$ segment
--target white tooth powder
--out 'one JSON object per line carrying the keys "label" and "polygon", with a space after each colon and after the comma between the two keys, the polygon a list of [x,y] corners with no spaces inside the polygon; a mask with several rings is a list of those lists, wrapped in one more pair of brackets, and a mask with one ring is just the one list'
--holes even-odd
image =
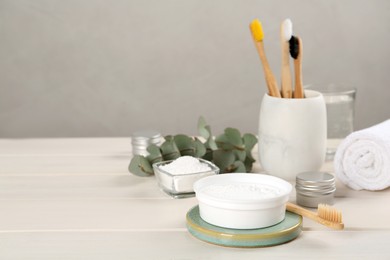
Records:
{"label": "white tooth powder", "polygon": [[241,200],[257,200],[262,199],[273,198],[279,196],[282,190],[274,186],[264,184],[256,183],[233,183],[235,184],[227,183],[217,184],[211,185],[202,189],[203,193],[209,196],[220,199]]}
{"label": "white tooth powder", "polygon": [[181,197],[180,193],[181,194],[194,194],[193,185],[196,181],[204,177],[216,174],[219,172],[219,169],[211,163],[204,160],[200,159],[190,156],[182,156],[171,162],[167,164],[157,165],[156,168],[156,175],[158,179],[160,187],[167,193],[172,196],[177,197]]}
{"label": "white tooth powder", "polygon": [[171,162],[171,163],[160,166],[161,169],[173,175],[188,174],[200,172],[210,171],[211,170],[210,166],[205,163],[200,162],[199,159],[195,158],[191,156],[182,156]]}

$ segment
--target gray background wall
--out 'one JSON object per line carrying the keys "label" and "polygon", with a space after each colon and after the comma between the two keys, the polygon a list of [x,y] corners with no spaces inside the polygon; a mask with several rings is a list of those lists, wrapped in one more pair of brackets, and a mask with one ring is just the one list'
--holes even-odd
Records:
{"label": "gray background wall", "polygon": [[280,58],[279,27],[282,20],[288,17],[294,22],[294,34],[302,37],[304,44],[303,72],[305,84],[319,82],[350,83],[358,89],[356,113],[356,128],[361,129],[390,118],[390,50],[390,1],[384,0],[357,1],[353,0],[234,1],[226,0],[113,0],[0,0],[0,137],[128,136],[134,131],[147,128],[157,129],[166,134],[186,133],[195,135],[198,116],[203,115],[217,134],[228,126],[237,127],[244,132],[256,133],[260,101],[266,89],[260,63],[249,33],[248,25],[253,18],[259,18],[263,23],[267,56],[278,79],[280,74]]}

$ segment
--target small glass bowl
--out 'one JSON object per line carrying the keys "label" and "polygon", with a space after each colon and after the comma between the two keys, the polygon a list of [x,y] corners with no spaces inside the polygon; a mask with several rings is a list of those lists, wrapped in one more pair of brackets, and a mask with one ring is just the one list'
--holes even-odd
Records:
{"label": "small glass bowl", "polygon": [[158,182],[159,187],[167,194],[174,198],[179,198],[194,197],[195,193],[193,188],[193,184],[198,180],[202,178],[207,176],[219,174],[219,168],[214,164],[209,161],[199,158],[198,158],[200,162],[207,164],[211,169],[211,170],[203,172],[199,172],[187,174],[172,174],[162,169],[161,170],[161,166],[172,162],[173,160],[159,162],[153,164],[154,172]]}

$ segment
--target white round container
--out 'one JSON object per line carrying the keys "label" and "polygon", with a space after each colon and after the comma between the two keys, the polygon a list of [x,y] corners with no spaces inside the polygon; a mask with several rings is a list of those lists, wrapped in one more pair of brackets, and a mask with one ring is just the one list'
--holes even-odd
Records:
{"label": "white round container", "polygon": [[277,177],[263,174],[245,173],[234,173],[230,174],[224,174],[207,177],[197,181],[194,185],[194,190],[199,203],[200,215],[202,219],[211,224],[222,227],[237,229],[251,229],[262,228],[274,225],[282,221],[285,217],[286,201],[287,203],[292,188],[291,184]]}

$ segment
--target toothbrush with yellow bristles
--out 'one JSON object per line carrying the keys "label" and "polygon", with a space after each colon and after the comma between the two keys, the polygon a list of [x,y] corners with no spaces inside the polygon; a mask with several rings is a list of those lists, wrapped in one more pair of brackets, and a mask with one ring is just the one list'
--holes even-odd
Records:
{"label": "toothbrush with yellow bristles", "polygon": [[262,63],[269,94],[271,96],[277,97],[281,97],[281,95],[277,85],[277,82],[268,63],[267,59],[265,54],[263,41],[264,35],[260,21],[258,19],[254,19],[250,24],[250,28],[255,45]]}
{"label": "toothbrush with yellow bristles", "polygon": [[292,82],[291,78],[290,65],[289,61],[290,57],[289,53],[290,51],[289,42],[292,36],[292,23],[290,19],[286,19],[282,22],[281,27],[280,35],[281,37],[282,59],[281,76],[281,83],[282,97],[285,98],[292,98]]}

